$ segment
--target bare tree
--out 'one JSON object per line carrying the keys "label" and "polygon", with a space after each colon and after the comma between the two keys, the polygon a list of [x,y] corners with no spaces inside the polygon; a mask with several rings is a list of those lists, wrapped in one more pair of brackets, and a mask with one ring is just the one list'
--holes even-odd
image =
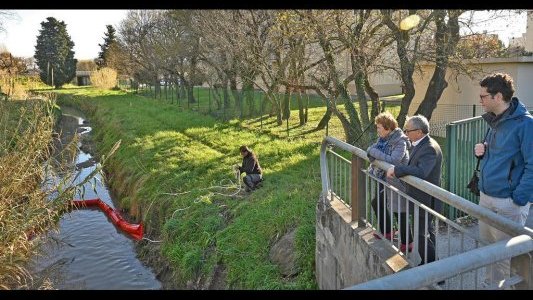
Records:
{"label": "bare tree", "polygon": [[5,30],[5,24],[6,20],[17,18],[18,16],[14,11],[6,10],[0,10],[0,32],[4,32]]}
{"label": "bare tree", "polygon": [[[470,66],[465,65],[459,56],[457,46],[461,40],[460,27],[472,29],[476,21],[472,18],[460,21],[460,17],[466,10],[460,10],[402,11],[382,10],[383,19],[394,35],[398,57],[400,62],[398,71],[403,84],[404,94],[398,119],[399,126],[403,126],[415,92],[413,74],[420,62],[433,62],[435,67],[423,100],[420,104],[415,113],[425,115],[429,120],[444,90],[448,85],[446,79],[448,68],[452,69],[457,74],[461,73],[472,77],[476,70]],[[412,30],[403,30],[397,25],[401,19],[414,14],[421,16],[421,23]],[[491,43],[491,39],[481,39],[477,45],[481,47]]]}
{"label": "bare tree", "polygon": [[[237,72],[236,63],[239,49],[234,38],[233,29],[237,25],[231,11],[221,10],[199,10],[198,26],[195,29],[203,38],[200,48],[202,48],[200,60],[216,74],[213,86],[216,98],[221,97],[220,102],[225,110],[231,106],[230,97],[228,91],[230,88],[230,82],[236,83]],[[221,91],[223,95],[219,95]]]}
{"label": "bare tree", "polygon": [[[203,13],[203,25],[197,28],[202,28],[207,41],[206,46],[215,49],[204,56],[205,61],[215,69],[222,81],[221,86],[228,86],[232,92],[235,100],[236,106],[240,108],[242,94],[237,91],[238,83],[241,83],[243,91],[250,108],[250,114],[255,113],[251,95],[253,87],[259,88],[266,94],[266,98],[271,102],[272,111],[277,117],[278,124],[282,124],[281,103],[279,94],[280,88],[280,82],[285,73],[286,63],[280,49],[279,40],[273,37],[273,26],[277,12],[262,10],[254,10],[252,11],[211,11]],[[223,27],[225,32],[220,32]]]}
{"label": "bare tree", "polygon": [[[347,70],[343,70],[339,61],[341,53],[345,52],[349,49],[347,43],[341,42],[342,38],[338,29],[344,26],[347,16],[344,12],[334,11],[302,11],[301,14],[316,41],[316,45],[321,49],[323,57],[319,59],[315,69],[308,73],[315,83],[314,89],[324,100],[327,105],[327,111],[317,127],[322,129],[329,120],[332,113],[340,120],[346,136],[346,140],[350,143],[354,143],[363,130],[360,116],[352,102],[347,89],[347,83],[353,78],[353,74],[348,74]],[[346,110],[346,114],[338,108],[337,100],[341,100]],[[363,99],[365,99],[363,90]]]}
{"label": "bare tree", "polygon": [[133,10],[128,12],[127,16],[121,23],[118,30],[120,39],[129,55],[130,60],[134,63],[134,78],[140,82],[151,83],[155,86],[155,93],[160,92],[159,77],[162,64],[156,47],[158,37],[154,33],[157,27],[158,22],[161,22],[163,11],[157,10]]}
{"label": "bare tree", "polygon": [[14,57],[11,53],[7,52],[0,52],[0,93],[5,94],[5,99],[7,99],[13,95],[15,91],[15,83],[18,75],[26,72],[27,66],[24,59],[19,57]]}

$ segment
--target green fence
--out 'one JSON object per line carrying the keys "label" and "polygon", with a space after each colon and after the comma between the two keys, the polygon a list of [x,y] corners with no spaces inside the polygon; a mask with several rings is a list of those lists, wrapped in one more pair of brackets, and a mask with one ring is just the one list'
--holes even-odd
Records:
{"label": "green fence", "polygon": [[[480,116],[453,122],[446,125],[446,134],[447,138],[446,149],[446,166],[445,188],[449,191],[458,195],[477,204],[479,201],[479,197],[470,192],[466,187],[472,177],[477,161],[473,150],[475,144],[482,141],[486,132],[488,125]],[[446,205],[444,213],[451,220],[464,216],[453,207]]]}

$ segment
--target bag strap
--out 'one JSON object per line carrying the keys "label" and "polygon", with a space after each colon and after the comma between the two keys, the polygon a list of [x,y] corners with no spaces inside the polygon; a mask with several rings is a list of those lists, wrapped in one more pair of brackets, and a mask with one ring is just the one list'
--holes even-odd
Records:
{"label": "bag strap", "polygon": [[[479,171],[480,159],[479,157],[475,157],[477,158],[477,162],[475,170],[476,171],[478,172]],[[489,127],[482,142],[483,143],[485,142],[487,137],[490,130],[490,127]]]}

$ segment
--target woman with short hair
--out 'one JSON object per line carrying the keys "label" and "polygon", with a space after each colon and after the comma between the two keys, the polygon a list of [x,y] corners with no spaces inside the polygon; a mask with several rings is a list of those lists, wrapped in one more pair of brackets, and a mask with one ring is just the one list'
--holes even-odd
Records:
{"label": "woman with short hair", "polygon": [[242,179],[246,186],[246,191],[249,192],[255,189],[258,183],[262,182],[262,170],[259,164],[257,157],[253,151],[245,145],[242,145],[239,149],[240,153],[243,158],[242,165],[238,169],[240,173],[238,174],[246,173],[246,176]]}
{"label": "woman with short hair", "polygon": [[[409,139],[399,127],[397,122],[393,115],[389,112],[383,112],[376,116],[374,122],[375,122],[378,135],[378,140],[367,149],[367,156],[371,162],[376,159],[384,161],[393,164],[402,164],[407,165],[409,160],[409,154],[408,150],[411,145]],[[400,224],[400,237],[402,245],[401,250],[405,251],[407,240],[412,241],[411,232],[406,230],[405,224],[407,220],[406,209],[406,199],[400,199],[398,206],[398,193],[385,193],[383,184],[378,182],[378,187],[379,195],[374,198],[371,203],[375,213],[379,216],[379,229],[382,235],[387,239],[392,240],[394,233],[390,215],[391,210],[399,220]],[[405,192],[405,185],[397,178],[387,178],[384,170],[371,165],[368,172],[380,179]],[[373,234],[377,238],[381,238],[378,234]],[[378,206],[378,199],[380,205]]]}

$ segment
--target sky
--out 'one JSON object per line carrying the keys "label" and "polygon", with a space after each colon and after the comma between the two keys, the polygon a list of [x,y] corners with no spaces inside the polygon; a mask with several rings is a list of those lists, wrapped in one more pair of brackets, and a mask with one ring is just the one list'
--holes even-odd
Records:
{"label": "sky", "polygon": [[[103,43],[103,38],[106,31],[106,25],[110,24],[117,28],[121,20],[125,18],[128,10],[12,10],[18,15],[15,19],[5,21],[5,32],[0,32],[0,44],[6,47],[14,56],[23,57],[30,57],[34,55],[37,36],[41,27],[40,23],[45,21],[47,17],[51,16],[67,24],[67,30],[74,44],[75,57],[79,60],[96,58],[100,50],[99,44]],[[497,33],[506,46],[509,42],[509,38],[522,36],[526,29],[526,13],[510,18],[494,18],[484,10],[475,13],[476,18],[484,21],[473,29],[481,31],[485,30],[489,33]]]}
{"label": "sky", "polygon": [[[476,20],[472,29],[477,32],[482,32],[486,30],[488,34],[498,34],[499,39],[503,42],[505,46],[508,46],[510,38],[515,37],[521,37],[526,31],[527,16],[525,11],[519,14],[510,14],[511,11],[502,14],[498,17],[495,16],[495,11],[488,11],[478,11],[474,12],[474,20]],[[460,17],[465,18],[470,14],[465,13]],[[462,34],[466,33],[466,31],[462,30]]]}
{"label": "sky", "polygon": [[30,57],[34,55],[37,36],[41,27],[40,23],[46,21],[46,17],[53,17],[60,21],[65,21],[67,31],[75,45],[74,46],[75,58],[79,60],[96,58],[101,49],[98,45],[104,43],[104,34],[107,30],[105,25],[112,25],[116,30],[121,20],[125,18],[128,10],[74,10],[59,9],[55,10],[13,10],[17,16],[9,20],[6,20],[4,26],[6,31],[0,33],[0,44],[6,47],[14,56],[21,57]]}

